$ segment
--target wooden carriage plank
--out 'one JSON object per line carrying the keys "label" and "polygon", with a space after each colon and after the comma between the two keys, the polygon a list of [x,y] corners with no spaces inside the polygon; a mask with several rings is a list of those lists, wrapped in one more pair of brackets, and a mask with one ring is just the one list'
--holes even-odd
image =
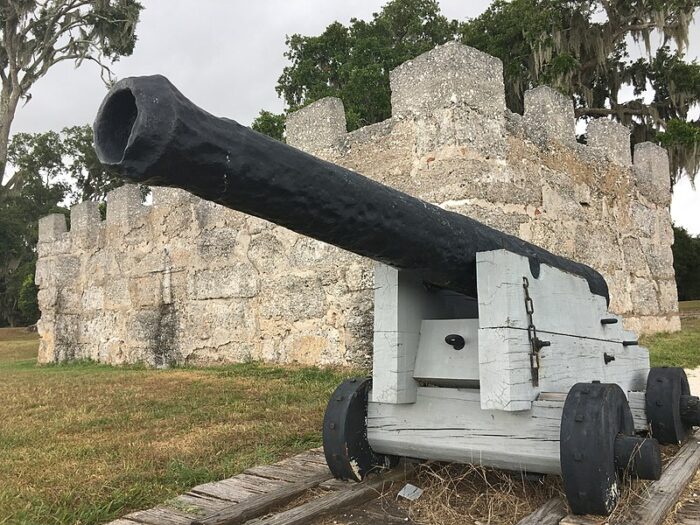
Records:
{"label": "wooden carriage plank", "polygon": [[121,518],[116,520],[115,520],[108,523],[105,525],[136,525],[139,523],[125,518]]}
{"label": "wooden carriage plank", "polygon": [[324,515],[335,512],[347,506],[360,504],[380,496],[384,486],[390,483],[403,480],[413,471],[413,465],[407,464],[374,479],[359,483],[345,490],[328,493],[299,506],[269,517],[260,518],[250,521],[245,525],[298,525],[309,524],[312,520]]}
{"label": "wooden carriage plank", "polygon": [[567,515],[568,510],[565,502],[560,498],[556,497],[549,500],[536,510],[536,511],[519,521],[516,525],[555,525],[559,524],[560,520]]}
{"label": "wooden carriage plank", "polygon": [[262,515],[274,508],[285,503],[308,490],[317,486],[330,477],[330,472],[295,483],[290,483],[285,486],[234,505],[230,505],[213,514],[201,519],[193,520],[191,525],[237,525]]}
{"label": "wooden carriage plank", "polygon": [[[634,420],[635,430],[641,432],[649,430],[646,414],[646,396],[645,392],[639,391],[629,391],[627,393],[630,409]],[[537,403],[544,407],[544,403],[555,403],[559,402],[564,403],[568,393],[558,392],[543,392],[539,394]],[[550,407],[555,405],[546,405]]]}

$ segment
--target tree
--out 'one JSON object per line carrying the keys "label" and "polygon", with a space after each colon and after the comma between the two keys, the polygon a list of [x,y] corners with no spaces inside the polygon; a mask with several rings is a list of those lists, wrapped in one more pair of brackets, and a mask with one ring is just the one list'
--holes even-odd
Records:
{"label": "tree", "polygon": [[[460,31],[463,42],[500,58],[504,63],[507,104],[511,110],[522,113],[524,90],[545,83],[573,97],[577,118],[610,117],[632,128],[633,142],[658,141],[669,149],[675,179],[687,172],[692,181],[698,172],[700,121],[686,123],[689,108],[700,102],[700,64],[684,61],[683,49],[687,46],[689,26],[700,0],[580,0],[565,2],[554,0],[497,0],[481,16],[462,25]],[[644,41],[647,56],[634,61],[630,59],[628,45],[629,41]],[[633,87],[634,97],[624,103],[620,98],[620,90],[625,84]],[[654,51],[651,38],[653,34],[661,35],[662,43]],[[650,102],[645,102],[643,95],[651,87],[655,96]]]}
{"label": "tree", "polygon": [[93,144],[93,134],[91,126],[86,124],[82,126],[76,126],[64,128],[61,133],[61,147],[64,157],[63,171],[73,182],[75,186],[73,193],[72,203],[78,203],[86,200],[105,201],[108,192],[124,184],[124,180],[117,175],[113,170],[103,165],[97,157]]}
{"label": "tree", "polygon": [[36,245],[38,238],[38,218],[54,212],[68,212],[59,205],[69,194],[69,184],[60,180],[65,173],[63,166],[63,150],[60,135],[54,132],[37,134],[15,134],[8,150],[8,158],[14,168],[17,182],[13,191],[6,194],[0,198],[0,288],[0,326],[8,325],[13,326],[26,320],[20,309],[20,295],[27,277],[33,277],[36,257]]}
{"label": "tree", "polygon": [[679,300],[695,300],[700,299],[700,238],[691,236],[686,230],[680,227],[674,227],[674,243],[673,248],[674,264]]}
{"label": "tree", "polygon": [[400,64],[453,38],[458,26],[456,21],[449,22],[441,13],[435,0],[395,0],[385,5],[369,22],[353,19],[347,27],[335,21],[319,36],[304,36],[297,34],[287,38],[288,51],[284,54],[292,63],[282,71],[276,90],[286,103],[289,112],[326,96],[335,96],[343,99],[349,129],[353,129],[386,119],[391,115],[388,73]]}
{"label": "tree", "polygon": [[284,114],[276,114],[262,109],[252,124],[252,129],[259,132],[276,139],[280,141],[284,141],[285,124],[286,118]]}
{"label": "tree", "polygon": [[[368,22],[353,19],[348,26],[333,22],[320,36],[293,35],[287,39],[289,65],[283,69],[276,88],[290,112],[325,96],[338,96],[344,101],[350,130],[390,117],[389,71],[396,66],[448,40],[455,39],[500,58],[504,63],[507,105],[512,111],[522,113],[525,90],[543,84],[549,85],[572,97],[578,118],[608,117],[620,121],[632,129],[634,143],[652,139],[668,148],[676,177],[685,172],[693,179],[698,172],[700,153],[700,121],[687,122],[689,108],[700,102],[700,64],[685,61],[682,52],[688,42],[688,29],[699,0],[497,0],[479,17],[462,23],[443,17],[436,2],[429,0],[392,0]],[[635,60],[630,59],[628,45],[630,39],[645,42],[648,56]],[[632,86],[634,98],[623,103],[619,95],[624,85]],[[651,37],[654,33],[663,36],[662,44],[653,49]],[[650,87],[654,90],[654,99],[647,103],[642,95]]]}
{"label": "tree", "polygon": [[[104,75],[109,78],[108,64],[132,53],[136,41],[135,30],[142,7],[137,0],[3,0],[0,9],[0,79],[2,86],[0,90],[0,182],[4,176],[7,160],[10,131],[19,102],[23,99],[29,101],[31,87],[56,64],[68,60],[74,61],[78,67],[86,60],[98,63]],[[0,193],[19,189],[21,185],[19,171],[15,173],[4,186],[0,185]]]}
{"label": "tree", "polygon": [[104,201],[107,192],[125,183],[98,161],[93,146],[92,128],[88,125],[65,128],[59,133],[52,131],[41,133],[18,133],[14,135],[8,148],[8,159],[17,181],[13,191],[0,195],[0,261],[0,325],[35,322],[32,305],[36,300],[36,289],[33,280],[36,259],[37,227],[38,219],[50,213],[68,213],[63,203],[76,203],[86,200]]}
{"label": "tree", "polygon": [[22,283],[19,291],[18,308],[22,316],[22,324],[29,325],[36,323],[40,316],[40,310],[38,304],[38,288],[34,281],[34,275],[35,265],[33,265],[29,273],[27,273]]}

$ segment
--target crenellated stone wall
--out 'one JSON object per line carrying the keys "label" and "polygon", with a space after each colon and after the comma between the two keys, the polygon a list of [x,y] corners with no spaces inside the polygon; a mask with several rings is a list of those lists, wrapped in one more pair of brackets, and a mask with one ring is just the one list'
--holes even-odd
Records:
{"label": "crenellated stone wall", "polygon": [[[289,144],[450,210],[463,213],[557,253],[591,265],[605,275],[611,290],[611,311],[624,315],[626,328],[647,333],[680,329],[671,249],[670,182],[667,152],[652,143],[637,144],[632,157],[627,127],[607,120],[594,120],[588,126],[586,146],[576,142],[572,100],[543,86],[526,92],[524,116],[506,110],[501,61],[469,47],[450,42],[400,66],[391,75],[393,117],[347,134],[342,101],[327,97],[289,116],[286,127]],[[111,363],[145,362],[156,367],[176,363],[205,364],[253,359],[320,364],[361,364],[371,355],[373,277],[370,261],[252,217],[246,216],[173,189],[153,188],[153,206],[143,206],[138,188],[128,185],[109,194],[106,221],[101,221],[95,203],[83,203],[71,209],[71,231],[60,214],[41,219],[37,273],[40,307],[41,363],[84,358]]]}

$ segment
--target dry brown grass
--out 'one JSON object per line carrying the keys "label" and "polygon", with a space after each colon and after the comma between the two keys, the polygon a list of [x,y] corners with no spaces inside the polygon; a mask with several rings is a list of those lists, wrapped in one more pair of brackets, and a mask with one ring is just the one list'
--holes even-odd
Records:
{"label": "dry brown grass", "polygon": [[489,525],[504,525],[513,524],[535,510],[550,498],[561,494],[561,479],[555,476],[525,478],[519,474],[476,466],[429,463],[419,469],[415,484],[424,489],[423,495],[408,507],[411,520],[419,524],[462,525],[466,523]]}

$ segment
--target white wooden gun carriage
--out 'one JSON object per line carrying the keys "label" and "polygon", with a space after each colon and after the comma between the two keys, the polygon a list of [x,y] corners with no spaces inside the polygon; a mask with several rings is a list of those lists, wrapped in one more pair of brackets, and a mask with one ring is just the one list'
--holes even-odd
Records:
{"label": "white wooden gun carriage", "polygon": [[658,443],[678,443],[700,419],[700,401],[691,395],[682,368],[650,369],[648,353],[608,310],[608,287],[599,272],[457,214],[446,211],[249,130],[233,121],[213,117],[191,103],[163,76],[124,79],[114,86],[102,104],[95,123],[95,144],[99,159],[131,181],[182,188],[210,201],[266,219],[295,231],[378,261],[375,272],[374,362],[372,378],[349,380],[340,385],[329,401],[322,431],[327,462],[335,477],[360,480],[372,469],[390,466],[400,456],[480,464],[525,472],[562,474],[570,506],[575,513],[609,513],[618,501],[620,476],[624,470],[645,479],[658,479],[662,468]]}

